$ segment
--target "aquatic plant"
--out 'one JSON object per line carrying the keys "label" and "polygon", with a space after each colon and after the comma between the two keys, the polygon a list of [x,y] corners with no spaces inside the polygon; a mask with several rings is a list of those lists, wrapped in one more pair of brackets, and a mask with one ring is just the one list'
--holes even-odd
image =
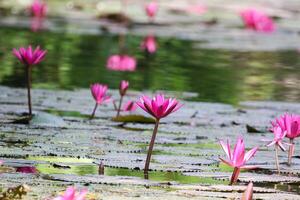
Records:
{"label": "aquatic plant", "polygon": [[154,1],[150,2],[145,5],[145,11],[150,21],[153,21],[156,14],[157,14],[158,8],[158,3]]}
{"label": "aquatic plant", "polygon": [[169,98],[165,98],[164,94],[159,94],[152,98],[152,100],[148,97],[143,95],[137,103],[138,106],[148,113],[154,117],[156,122],[155,125],[149,147],[145,164],[144,171],[144,175],[145,179],[148,179],[148,172],[152,153],[155,142],[155,140],[157,133],[160,119],[161,119],[176,111],[183,106],[181,104],[174,98],[175,99]]}
{"label": "aquatic plant", "polygon": [[115,71],[135,71],[136,69],[136,59],[133,57],[126,55],[113,55],[109,57],[106,64],[107,69]]}
{"label": "aquatic plant", "polygon": [[119,105],[117,110],[117,114],[116,116],[117,118],[120,114],[122,104],[123,98],[126,94],[126,92],[129,86],[129,82],[125,80],[122,80],[119,85],[119,90],[120,98]]}
{"label": "aquatic plant", "polygon": [[38,172],[38,171],[35,166],[20,166],[22,167],[17,167],[16,170],[16,172],[22,173],[37,174]]}
{"label": "aquatic plant", "polygon": [[123,105],[122,111],[129,112],[135,111],[137,108],[137,106],[135,102],[130,100],[125,104],[124,103],[124,107]]}
{"label": "aquatic plant", "polygon": [[26,48],[22,47],[17,50],[18,49],[13,49],[13,53],[18,60],[24,65],[26,69],[27,83],[27,90],[28,102],[29,114],[30,118],[32,116],[31,91],[31,71],[33,66],[39,64],[44,58],[47,52],[46,50],[42,50],[39,46],[37,47],[33,50],[31,46],[30,46]]}
{"label": "aquatic plant", "polygon": [[68,187],[64,193],[64,194],[57,197],[52,200],[85,200],[85,197],[87,193],[87,191],[88,190],[84,189],[79,192],[80,193],[76,192],[76,188],[74,187]]}
{"label": "aquatic plant", "polygon": [[288,165],[291,165],[291,161],[294,153],[295,144],[294,143],[294,139],[300,136],[300,117],[299,115],[291,114],[285,114],[285,115],[278,117],[280,118],[275,119],[275,121],[271,122],[273,127],[273,131],[276,127],[280,127],[282,131],[286,132],[285,138],[286,137],[290,139],[290,141],[288,156]]}
{"label": "aquatic plant", "polygon": [[254,30],[259,32],[263,32],[270,33],[274,31],[275,30],[275,26],[272,19],[265,14],[265,13],[254,8],[247,8],[249,9],[242,10],[240,13],[240,15],[243,21],[246,28]]}
{"label": "aquatic plant", "polygon": [[222,147],[227,156],[228,160],[228,161],[221,158],[219,159],[225,164],[234,168],[234,170],[230,181],[230,185],[234,184],[237,180],[241,169],[253,169],[258,167],[256,166],[248,166],[247,167],[246,162],[254,156],[258,149],[258,147],[253,148],[245,154],[245,145],[242,137],[238,137],[237,141],[233,150],[233,152],[231,152],[229,141],[227,139],[227,143],[223,142],[225,141],[220,141],[220,144]]}
{"label": "aquatic plant", "polygon": [[44,1],[38,0],[34,0],[34,1],[31,5],[30,9],[32,16],[41,18],[46,16],[48,8],[46,3]]}
{"label": "aquatic plant", "polygon": [[141,49],[151,54],[156,52],[157,46],[155,37],[151,35],[150,35],[146,37],[145,37],[141,44]]}
{"label": "aquatic plant", "polygon": [[253,184],[254,183],[250,182],[247,187],[245,191],[242,196],[241,200],[252,200],[253,196]]}
{"label": "aquatic plant", "polygon": [[274,135],[274,139],[270,141],[267,142],[269,143],[265,146],[270,146],[275,145],[275,153],[276,167],[279,174],[280,172],[280,170],[278,156],[278,147],[283,151],[285,151],[285,146],[284,148],[283,144],[287,144],[282,141],[285,137],[287,132],[286,131],[281,129],[281,127],[277,126],[276,126],[271,129]]}
{"label": "aquatic plant", "polygon": [[94,118],[96,110],[98,106],[109,101],[110,100],[110,96],[107,95],[107,89],[108,89],[107,85],[100,84],[98,83],[94,83],[96,84],[92,84],[90,87],[91,92],[94,99],[96,101],[95,106],[91,115],[91,119]]}

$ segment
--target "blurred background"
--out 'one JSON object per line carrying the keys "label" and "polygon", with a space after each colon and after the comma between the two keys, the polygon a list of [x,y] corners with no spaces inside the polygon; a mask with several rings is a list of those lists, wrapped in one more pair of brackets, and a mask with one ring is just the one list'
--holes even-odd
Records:
{"label": "blurred background", "polygon": [[[188,92],[189,100],[199,101],[220,102],[235,104],[241,101],[252,100],[300,101],[300,0],[294,0],[225,0],[157,0],[158,9],[154,17],[148,17],[144,7],[152,1],[139,0],[48,0],[39,2],[45,4],[47,8],[44,16],[36,16],[32,11],[33,0],[0,0],[0,84],[15,87],[25,87],[25,69],[12,55],[12,49],[30,44],[34,46],[39,45],[48,51],[46,60],[33,69],[33,88],[61,89],[88,88],[91,83],[98,82],[108,84],[110,88],[118,88],[120,80],[125,79],[130,81],[132,90],[163,90],[183,92]],[[275,30],[270,33],[263,32],[246,28],[240,13],[243,9],[254,8],[262,11],[272,19],[275,25]],[[136,69],[127,71],[110,68],[107,63],[111,55],[127,55],[136,60]]]}

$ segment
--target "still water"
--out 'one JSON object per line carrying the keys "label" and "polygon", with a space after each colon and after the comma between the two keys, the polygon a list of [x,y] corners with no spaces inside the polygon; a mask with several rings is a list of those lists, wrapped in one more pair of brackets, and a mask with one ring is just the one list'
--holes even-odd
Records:
{"label": "still water", "polygon": [[136,57],[138,63],[136,72],[124,72],[110,71],[106,69],[106,61],[109,55],[119,53],[119,36],[110,34],[98,35],[83,35],[60,32],[56,33],[46,31],[37,33],[21,28],[6,28],[0,27],[0,85],[19,87],[25,87],[25,71],[23,67],[11,54],[11,48],[30,45],[40,45],[49,51],[45,61],[33,69],[33,88],[60,89],[88,88],[91,83],[98,82],[107,84],[112,88],[117,88],[120,80],[125,79],[129,80],[131,89],[140,90],[160,90],[185,91],[197,93],[199,97],[192,99],[199,101],[221,102],[235,104],[244,100],[269,100],[300,101],[300,61],[299,52],[295,51],[265,52],[237,52],[225,50],[216,50],[202,49],[192,41],[179,40],[172,38],[157,38],[158,50],[154,55],[148,55],[141,51],[140,44],[143,38],[130,35],[125,36],[125,45],[126,53]]}

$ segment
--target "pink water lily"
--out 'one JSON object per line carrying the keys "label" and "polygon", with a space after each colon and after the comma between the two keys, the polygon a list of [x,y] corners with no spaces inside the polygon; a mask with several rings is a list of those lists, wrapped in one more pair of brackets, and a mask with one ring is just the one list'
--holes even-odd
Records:
{"label": "pink water lily", "polygon": [[153,20],[156,14],[157,14],[158,8],[158,3],[154,1],[153,1],[149,3],[148,2],[145,6],[145,9],[146,13],[150,20]]}
{"label": "pink water lily", "polygon": [[53,199],[54,200],[83,200],[87,199],[85,198],[88,191],[85,189],[81,190],[78,194],[78,192],[76,192],[76,188],[72,187],[68,187],[64,193],[64,194]]}
{"label": "pink water lily", "polygon": [[157,48],[157,46],[156,41],[154,36],[150,35],[148,36],[142,41],[141,45],[141,49],[144,50],[149,53],[155,53]]}
{"label": "pink water lily", "polygon": [[124,105],[122,110],[126,112],[131,112],[136,110],[137,109],[137,105],[136,102],[133,101],[129,101],[125,104]]}
{"label": "pink water lily", "polygon": [[253,30],[260,32],[265,32],[270,33],[274,31],[275,30],[275,26],[272,19],[265,14],[265,13],[254,8],[248,8],[250,9],[246,9],[240,12],[240,15],[246,27]]}
{"label": "pink water lily", "polygon": [[136,65],[137,63],[135,58],[127,55],[113,55],[109,57],[106,64],[107,69],[115,71],[135,71],[136,69]]}
{"label": "pink water lily", "polygon": [[24,65],[26,69],[27,87],[28,108],[29,112],[29,117],[31,118],[32,116],[31,91],[31,74],[32,66],[35,65],[39,64],[45,57],[47,52],[46,50],[42,50],[39,46],[37,47],[33,50],[31,46],[30,46],[26,48],[22,47],[18,49],[18,50],[14,48],[13,51],[13,55]]}
{"label": "pink water lily", "polygon": [[241,200],[252,200],[253,196],[253,184],[254,183],[250,182],[247,187],[245,191],[242,196]]}
{"label": "pink water lily", "polygon": [[104,103],[106,103],[110,100],[110,96],[108,95],[107,94],[107,89],[108,89],[107,85],[99,84],[100,83],[95,83],[90,86],[90,89],[93,97],[96,102],[94,109],[92,113],[91,118],[94,118],[96,110],[98,105],[100,105]]}
{"label": "pink water lily", "polygon": [[157,120],[159,120],[178,110],[182,105],[175,99],[169,98],[165,98],[164,95],[160,94],[158,94],[151,100],[149,97],[145,96],[143,96],[141,97],[139,102],[137,102],[137,105],[145,111],[147,112],[151,115]]}
{"label": "pink water lily", "polygon": [[272,130],[274,130],[278,127],[280,127],[282,131],[284,131],[286,135],[284,136],[290,139],[290,143],[288,157],[288,165],[292,165],[291,164],[292,157],[294,153],[294,139],[300,136],[300,117],[299,115],[291,114],[285,114],[285,115],[278,117],[280,118],[275,119],[275,121],[271,122],[272,124]]}
{"label": "pink water lily", "polygon": [[120,97],[119,106],[117,110],[117,113],[116,117],[118,117],[120,115],[121,109],[123,98],[124,97],[129,86],[129,82],[125,80],[123,80],[120,82],[119,89]]}
{"label": "pink water lily", "polygon": [[160,119],[165,117],[181,108],[183,106],[175,99],[169,98],[165,98],[163,94],[158,94],[151,100],[149,97],[145,96],[145,95],[141,97],[139,102],[137,102],[137,105],[145,111],[149,113],[151,115],[157,120],[154,121],[156,121],[151,140],[150,142],[144,169],[144,175],[145,179],[148,179],[148,172],[152,153],[155,142],[155,140],[157,133]]}
{"label": "pink water lily", "polygon": [[221,161],[227,165],[233,167],[234,169],[233,175],[232,175],[231,179],[230,184],[232,184],[236,182],[240,171],[240,169],[253,169],[258,167],[256,166],[250,166],[246,165],[246,162],[252,158],[254,156],[258,149],[258,147],[253,148],[245,154],[245,145],[242,137],[239,137],[232,152],[231,153],[230,145],[228,139],[226,143],[224,141],[220,141],[220,144],[222,147],[227,156],[228,160],[227,160],[220,158]]}
{"label": "pink water lily", "polygon": [[38,46],[33,50],[32,46],[30,46],[26,48],[24,47],[22,47],[17,50],[18,49],[13,49],[13,53],[22,63],[28,67],[30,67],[34,65],[38,64],[45,58],[47,51],[45,50],[43,50]]}
{"label": "pink water lily", "polygon": [[30,9],[33,16],[41,18],[46,16],[47,12],[47,5],[44,1],[38,0],[34,0],[34,1],[31,6]]}

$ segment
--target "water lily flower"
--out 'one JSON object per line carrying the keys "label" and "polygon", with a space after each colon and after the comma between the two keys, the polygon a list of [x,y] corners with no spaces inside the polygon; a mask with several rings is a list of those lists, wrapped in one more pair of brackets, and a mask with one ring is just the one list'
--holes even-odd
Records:
{"label": "water lily flower", "polygon": [[64,193],[64,194],[53,199],[54,200],[83,200],[87,199],[85,198],[87,193],[87,190],[85,189],[81,190],[78,194],[76,191],[76,188],[72,187],[68,187]]}
{"label": "water lily flower", "polygon": [[96,84],[92,84],[90,87],[91,92],[94,99],[96,101],[94,109],[91,116],[91,119],[94,118],[97,107],[97,106],[107,102],[110,100],[110,96],[107,95],[107,89],[108,89],[107,85],[100,84],[98,83],[94,83]]}
{"label": "water lily flower", "polygon": [[36,167],[32,166],[21,166],[23,167],[18,167],[16,168],[16,172],[25,173],[36,174],[38,173],[38,169],[37,171]]}
{"label": "water lily flower", "polygon": [[148,2],[145,6],[145,9],[146,13],[149,18],[149,20],[153,20],[158,10],[158,3],[154,1],[153,1],[149,3]]}
{"label": "water lily flower", "polygon": [[46,16],[47,12],[47,4],[43,1],[38,0],[34,0],[34,1],[31,6],[30,9],[33,16],[36,17],[42,18]]}
{"label": "water lily flower", "polygon": [[106,64],[107,69],[115,71],[135,71],[136,69],[136,59],[133,57],[126,55],[113,55],[109,57]]}
{"label": "water lily flower", "polygon": [[154,145],[156,136],[158,129],[160,119],[165,117],[181,108],[183,106],[175,99],[169,98],[165,98],[163,94],[158,94],[151,100],[150,98],[146,96],[142,96],[137,104],[138,106],[151,115],[156,119],[156,121],[151,140],[149,147],[145,164],[144,173],[145,180],[146,179],[148,179],[148,172],[151,158],[152,152]]}
{"label": "water lily flower", "polygon": [[137,104],[133,101],[129,101],[125,104],[124,105],[122,110],[126,112],[131,112],[136,110],[137,108]]}
{"label": "water lily flower", "polygon": [[250,182],[247,187],[245,191],[242,196],[241,200],[252,200],[253,196],[253,184],[254,183]]}
{"label": "water lily flower", "polygon": [[273,129],[277,128],[275,127],[280,127],[282,131],[286,132],[285,138],[286,137],[290,139],[290,143],[288,157],[288,165],[292,165],[291,164],[292,157],[294,153],[294,140],[295,138],[300,136],[300,117],[299,115],[291,114],[286,114],[276,119],[272,123]]}
{"label": "water lily flower", "polygon": [[258,147],[253,148],[245,154],[245,145],[242,137],[239,137],[235,145],[233,152],[231,152],[229,141],[227,139],[227,143],[223,142],[225,141],[220,141],[220,144],[222,147],[227,156],[228,160],[225,160],[221,158],[220,159],[223,163],[234,168],[234,170],[231,179],[230,184],[234,184],[237,180],[241,169],[253,169],[258,167],[256,166],[250,166],[246,165],[246,162],[254,156],[258,149]]}
{"label": "water lily flower", "polygon": [[275,153],[276,165],[278,173],[280,173],[279,163],[278,156],[278,147],[281,148],[282,151],[285,151],[285,147],[282,145],[285,144],[290,145],[282,141],[285,137],[287,132],[286,130],[282,130],[281,127],[277,126],[276,126],[271,129],[274,135],[274,139],[272,141],[268,141],[268,144],[265,146],[270,146],[275,145]]}
{"label": "water lily flower", "polygon": [[124,97],[129,86],[129,82],[125,80],[122,80],[120,83],[119,87],[119,91],[121,98],[120,96],[119,106],[117,112],[117,116],[115,117],[118,117],[120,115],[121,107],[123,99],[123,97]]}
{"label": "water lily flower", "polygon": [[2,165],[4,163],[3,160],[0,160],[0,165]]}
{"label": "water lily flower", "polygon": [[141,45],[141,49],[146,51],[151,54],[156,52],[157,46],[156,41],[154,36],[150,35],[148,36],[142,41]]}
{"label": "water lily flower", "polygon": [[240,12],[240,15],[246,27],[253,30],[260,32],[264,32],[269,33],[273,32],[275,30],[275,26],[272,19],[265,14],[264,12],[260,11],[257,10],[253,8],[248,8],[250,9],[246,9]]}
{"label": "water lily flower", "polygon": [[14,48],[13,51],[14,56],[26,67],[27,81],[27,92],[28,100],[29,114],[30,118],[32,116],[31,95],[31,90],[30,92],[31,86],[31,74],[32,66],[35,65],[39,64],[44,58],[46,55],[47,51],[45,50],[40,49],[39,45],[38,47],[37,47],[33,50],[31,46],[30,46],[26,48],[22,47],[18,49],[18,50]]}

